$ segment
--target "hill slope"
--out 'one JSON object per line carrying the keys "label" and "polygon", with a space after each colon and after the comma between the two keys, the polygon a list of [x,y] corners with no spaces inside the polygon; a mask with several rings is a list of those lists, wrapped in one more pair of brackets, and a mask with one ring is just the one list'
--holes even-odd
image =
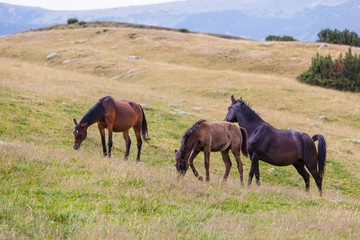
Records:
{"label": "hill slope", "polygon": [[[307,69],[315,53],[336,55],[347,51],[347,47],[332,45],[319,51],[316,43],[268,43],[252,41],[224,39],[201,34],[187,34],[171,31],[98,25],[94,27],[21,33],[0,38],[0,88],[1,92],[0,159],[1,184],[0,238],[136,238],[159,239],[178,238],[231,239],[241,237],[245,239],[284,238],[324,238],[328,239],[359,238],[360,210],[360,152],[358,143],[341,139],[360,139],[360,94],[341,92],[305,85],[295,80],[295,76]],[[313,134],[319,133],[325,135],[328,145],[328,155],[324,183],[323,198],[319,197],[313,178],[309,194],[305,194],[303,180],[293,167],[274,167],[261,161],[260,168],[262,186],[247,188],[239,185],[239,174],[233,167],[227,184],[221,184],[224,167],[219,152],[211,155],[211,183],[198,182],[190,171],[182,181],[177,181],[173,157],[174,149],[179,147],[182,135],[198,119],[203,118],[213,121],[223,121],[232,94],[248,101],[264,120],[279,128],[289,128]],[[79,151],[73,151],[73,118],[80,118],[105,94],[118,99],[131,99],[144,105],[152,146],[144,144],[142,155],[143,165],[135,165],[136,147],[132,147],[128,162],[122,160],[125,148],[121,134],[115,132],[113,155],[111,159],[101,157],[100,136],[95,125],[89,128],[88,136]],[[200,174],[204,174],[203,160],[200,154],[195,162]],[[250,169],[249,159],[242,157],[245,174]],[[170,110],[182,110],[190,115],[173,115]],[[353,52],[360,52],[360,48],[353,48]],[[327,116],[323,120],[316,116]]]}
{"label": "hill slope", "polygon": [[176,28],[186,28],[192,31],[208,32],[218,34],[225,34],[259,40],[263,40],[269,35],[289,35],[299,40],[306,41],[316,41],[318,33],[323,29],[327,28],[344,30],[345,28],[360,33],[360,24],[357,20],[360,13],[360,8],[357,0],[351,0],[311,1],[279,0],[275,2],[271,1],[257,0],[250,1],[244,0],[210,0],[206,1],[200,0],[189,0],[187,1],[177,1],[161,4],[82,11],[53,11],[39,8],[18,6],[0,3],[0,35],[7,34],[38,27],[66,23],[67,19],[75,17],[81,21],[118,21],[139,24],[143,24]]}

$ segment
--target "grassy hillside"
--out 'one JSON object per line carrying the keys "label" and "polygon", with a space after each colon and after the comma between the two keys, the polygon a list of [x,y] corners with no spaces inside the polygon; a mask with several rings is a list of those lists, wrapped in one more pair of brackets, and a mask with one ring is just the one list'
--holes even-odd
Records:
{"label": "grassy hillside", "polygon": [[[262,42],[221,38],[202,34],[127,27],[98,26],[80,29],[54,30],[21,33],[0,38],[0,239],[30,238],[37,239],[83,238],[104,239],[134,238],[151,239],[353,239],[360,239],[360,144],[342,139],[360,139],[360,94],[341,92],[302,84],[294,78],[309,67],[312,58],[317,52],[335,57],[347,51],[347,46],[330,45],[325,49],[318,50],[318,43]],[[311,136],[318,133],[324,135],[328,144],[328,153],[323,188],[323,198],[319,196],[313,177],[311,181],[310,193],[306,194],[303,180],[293,167],[276,167],[260,162],[261,187],[240,187],[238,173],[233,166],[227,184],[221,184],[224,167],[220,153],[211,154],[210,183],[199,182],[190,171],[182,181],[177,181],[173,157],[175,148],[179,148],[182,135],[198,119],[203,118],[213,121],[222,121],[226,115],[232,93],[237,99],[241,96],[268,122],[279,128],[289,128],[306,132]],[[88,129],[88,136],[78,151],[73,150],[73,118],[80,119],[100,98],[109,94],[117,99],[128,99],[151,106],[144,107],[152,146],[144,144],[142,152],[143,165],[136,165],[135,137],[131,130],[133,144],[129,160],[123,161],[125,146],[121,133],[115,133],[112,158],[103,158],[100,137],[95,124]],[[195,166],[204,176],[203,154],[195,159]],[[242,157],[246,179],[250,166],[250,159]],[[171,110],[183,110],[189,115],[174,115]],[[56,53],[55,57],[46,59],[50,53]],[[353,48],[353,52],[360,53],[360,48]],[[128,57],[136,56],[140,59],[132,59]],[[323,120],[316,116],[327,116]]]}

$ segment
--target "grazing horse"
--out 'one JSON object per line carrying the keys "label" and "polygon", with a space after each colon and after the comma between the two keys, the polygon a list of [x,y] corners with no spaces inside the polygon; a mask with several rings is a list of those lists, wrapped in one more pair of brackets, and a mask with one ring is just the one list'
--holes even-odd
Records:
{"label": "grazing horse", "polygon": [[248,156],[247,147],[247,131],[243,128],[239,128],[236,124],[224,122],[211,122],[204,120],[199,120],[184,134],[179,151],[175,150],[175,154],[176,168],[180,176],[185,174],[189,166],[190,166],[195,176],[201,181],[203,181],[203,179],[198,173],[193,164],[194,159],[198,155],[200,151],[204,151],[204,160],[206,172],[206,181],[210,180],[209,168],[210,164],[210,152],[220,151],[226,168],[223,180],[226,181],[228,177],[232,164],[229,155],[229,150],[231,150],[236,160],[241,182],[243,185],[243,166],[240,155],[240,149],[245,156]]}
{"label": "grazing horse", "polygon": [[[103,155],[111,157],[112,137],[113,132],[123,132],[123,137],[125,141],[126,149],[124,160],[128,159],[131,142],[129,135],[129,130],[132,126],[136,135],[138,152],[137,157],[137,161],[140,161],[140,155],[142,144],[141,133],[144,140],[148,140],[147,124],[143,109],[140,105],[132,101],[126,100],[114,100],[111,96],[107,96],[100,99],[83,117],[79,123],[74,119],[75,128],[74,131],[75,140],[73,148],[77,151],[80,147],[80,145],[87,135],[87,128],[96,122],[101,136],[101,140],[103,148]],[[108,153],[107,151],[105,141],[105,127],[108,131]]]}
{"label": "grazing horse", "polygon": [[[223,121],[236,122],[247,130],[248,134],[248,149],[251,160],[251,166],[248,183],[250,186],[254,173],[258,184],[260,184],[259,167],[258,161],[261,160],[276,166],[286,166],[292,164],[303,178],[305,182],[306,191],[309,192],[309,175],[304,167],[306,167],[314,178],[319,190],[320,196],[322,195],[322,181],[324,172],[326,157],[326,143],[324,137],[318,133],[311,138],[307,133],[290,130],[284,130],[275,128],[265,121],[241,99],[236,100],[231,96],[232,104],[229,106],[227,115]],[[318,141],[318,153],[316,150],[315,141]]]}

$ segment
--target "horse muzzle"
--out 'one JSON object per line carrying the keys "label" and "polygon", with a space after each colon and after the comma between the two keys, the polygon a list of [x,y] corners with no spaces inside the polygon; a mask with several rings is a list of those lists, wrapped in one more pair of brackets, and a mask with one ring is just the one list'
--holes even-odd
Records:
{"label": "horse muzzle", "polygon": [[74,150],[78,150],[80,147],[80,145],[75,145],[73,146]]}
{"label": "horse muzzle", "polygon": [[181,170],[183,169],[179,170],[181,169],[176,170],[178,171],[178,175],[181,176],[185,176],[186,172],[186,170]]}
{"label": "horse muzzle", "polygon": [[226,116],[223,121],[223,122],[232,122],[230,121],[229,121],[229,117],[227,116]]}

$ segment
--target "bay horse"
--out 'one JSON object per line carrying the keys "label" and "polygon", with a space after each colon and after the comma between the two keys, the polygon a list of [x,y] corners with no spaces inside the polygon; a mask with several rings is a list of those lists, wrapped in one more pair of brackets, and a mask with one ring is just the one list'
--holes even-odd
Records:
{"label": "bay horse", "polygon": [[[257,183],[260,186],[259,160],[278,166],[286,166],[292,164],[303,178],[305,182],[306,193],[309,191],[309,174],[304,167],[306,167],[314,178],[319,190],[320,196],[322,195],[322,183],[324,172],[326,157],[326,143],[323,135],[317,134],[311,137],[306,133],[297,131],[277,129],[265,121],[241,99],[237,100],[231,95],[231,104],[228,109],[228,113],[223,121],[236,122],[247,130],[248,134],[248,150],[251,160],[251,168],[249,174],[248,184],[250,185],[255,172]],[[315,141],[318,141],[318,153],[316,150]]]}
{"label": "bay horse", "polygon": [[215,152],[220,151],[226,168],[223,178],[224,183],[227,179],[232,165],[229,155],[229,150],[231,150],[236,160],[238,171],[239,171],[241,184],[243,184],[243,166],[240,155],[240,150],[246,156],[248,155],[247,148],[247,131],[243,128],[239,128],[236,124],[225,122],[211,122],[202,119],[198,121],[184,134],[179,151],[175,150],[175,159],[176,163],[175,166],[180,176],[184,176],[189,166],[190,166],[195,176],[201,181],[203,181],[203,179],[198,173],[193,164],[193,162],[197,155],[202,151],[204,152],[204,161],[206,173],[206,181],[210,180],[209,168],[210,164],[210,151]]}
{"label": "bay horse", "polygon": [[[73,147],[77,151],[80,147],[80,145],[87,135],[87,128],[93,124],[97,123],[101,138],[103,150],[103,155],[106,156],[111,157],[111,150],[113,143],[112,138],[113,132],[122,132],[126,147],[126,152],[124,157],[124,161],[128,159],[131,142],[129,135],[129,129],[133,127],[137,141],[137,146],[138,150],[137,157],[137,161],[140,161],[140,155],[142,144],[141,133],[144,140],[149,140],[148,135],[147,124],[144,112],[141,106],[133,101],[125,100],[115,100],[110,95],[102,98],[84,115],[79,123],[74,119],[73,121],[75,125],[74,131],[75,141]],[[108,131],[108,153],[107,151],[105,141],[105,127]]]}

